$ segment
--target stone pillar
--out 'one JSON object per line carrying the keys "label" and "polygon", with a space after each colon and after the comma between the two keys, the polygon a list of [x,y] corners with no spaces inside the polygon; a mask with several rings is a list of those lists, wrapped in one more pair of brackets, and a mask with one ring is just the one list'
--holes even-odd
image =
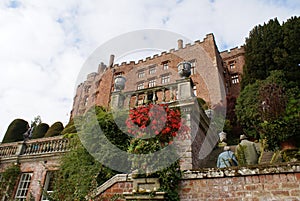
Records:
{"label": "stone pillar", "polygon": [[166,98],[165,93],[165,89],[162,89],[163,94],[162,95],[162,101],[165,102]]}
{"label": "stone pillar", "polygon": [[159,192],[158,190],[160,187],[159,179],[157,178],[133,178],[133,188],[132,192],[124,192],[123,194],[125,198],[125,200],[136,201],[148,200],[152,201],[165,200],[165,192]]}
{"label": "stone pillar", "polygon": [[156,93],[157,92],[153,91],[153,94],[152,101],[154,105],[156,102]]}
{"label": "stone pillar", "polygon": [[178,90],[178,99],[181,100],[188,99],[192,97],[193,97],[193,93],[192,89],[191,80],[190,78],[186,78],[182,79],[175,81],[177,82]]}
{"label": "stone pillar", "polygon": [[136,95],[135,106],[138,106],[138,98],[139,94],[134,94]]}
{"label": "stone pillar", "polygon": [[112,92],[111,103],[111,107],[115,109],[119,108],[123,108],[124,104],[125,97],[124,96],[120,91],[115,91],[117,92]]}
{"label": "stone pillar", "polygon": [[144,104],[147,104],[148,102],[148,92],[146,90],[145,93]]}

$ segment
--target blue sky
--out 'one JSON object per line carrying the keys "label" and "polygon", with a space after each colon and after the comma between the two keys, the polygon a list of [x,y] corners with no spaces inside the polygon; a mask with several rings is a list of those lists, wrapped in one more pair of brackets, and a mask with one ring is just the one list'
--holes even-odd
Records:
{"label": "blue sky", "polygon": [[163,29],[181,34],[192,40],[202,40],[209,33],[214,33],[218,47],[220,51],[242,45],[250,30],[256,25],[266,22],[270,19],[276,17],[282,22],[291,17],[300,14],[300,0],[247,0],[167,0],[163,1],[157,0],[112,0],[108,1],[100,0],[87,0],[83,1],[77,0],[25,0],[21,1],[1,0],[0,5],[0,65],[1,69],[0,102],[0,140],[1,140],[10,122],[17,118],[21,118],[30,122],[35,116],[40,115],[43,121],[51,125],[56,121],[62,121],[65,125],[68,121],[73,99],[76,79],[85,60],[98,46],[119,35],[128,32],[143,29]]}

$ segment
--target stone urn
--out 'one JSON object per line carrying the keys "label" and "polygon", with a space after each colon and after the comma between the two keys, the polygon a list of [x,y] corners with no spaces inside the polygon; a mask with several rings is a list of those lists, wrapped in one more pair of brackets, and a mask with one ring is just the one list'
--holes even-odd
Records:
{"label": "stone urn", "polygon": [[126,78],[120,75],[119,75],[115,77],[114,83],[114,87],[115,91],[120,91],[124,89],[125,87]]}
{"label": "stone urn", "polygon": [[185,62],[181,62],[177,65],[178,71],[178,73],[181,78],[188,78],[191,74],[191,63],[189,62],[183,61]]}

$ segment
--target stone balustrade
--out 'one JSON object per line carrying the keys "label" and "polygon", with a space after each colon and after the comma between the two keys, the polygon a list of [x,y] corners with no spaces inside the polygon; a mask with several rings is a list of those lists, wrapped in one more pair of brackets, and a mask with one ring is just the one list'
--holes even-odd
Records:
{"label": "stone balustrade", "polygon": [[0,158],[7,158],[15,156],[28,155],[46,154],[51,153],[64,152],[69,150],[69,140],[60,136],[56,136],[58,137],[53,137],[37,139],[25,141],[16,142],[12,143],[5,143],[0,145]]}
{"label": "stone balustrade", "polygon": [[16,143],[4,143],[6,144],[1,144],[0,147],[0,157],[8,157],[16,155],[18,148],[18,144]]}

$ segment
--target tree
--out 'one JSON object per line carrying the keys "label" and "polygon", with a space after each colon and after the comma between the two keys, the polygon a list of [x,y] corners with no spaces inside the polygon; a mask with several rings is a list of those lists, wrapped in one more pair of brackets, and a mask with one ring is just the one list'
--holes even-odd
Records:
{"label": "tree", "polygon": [[248,38],[246,38],[245,51],[245,63],[242,84],[242,88],[245,88],[247,84],[253,84],[257,79],[262,80],[266,79],[270,75],[270,71],[277,70],[283,70],[289,82],[294,82],[294,87],[296,84],[299,88],[299,79],[300,74],[299,70],[300,58],[300,47],[299,49],[300,38],[299,34],[300,30],[300,17],[292,17],[281,25],[276,18],[271,20],[266,24],[256,26],[251,30]]}
{"label": "tree", "polygon": [[23,139],[23,134],[28,130],[29,126],[28,122],[22,119],[16,119],[12,121],[8,127],[8,128],[5,134],[3,139],[3,143],[7,143],[12,142],[22,141],[24,138]]}
{"label": "tree", "polygon": [[31,122],[31,128],[38,126],[41,122],[42,123],[41,117],[39,115],[33,118],[35,119],[32,121]]}
{"label": "tree", "polygon": [[237,103],[235,111],[237,116],[238,120],[243,128],[244,132],[248,134],[247,135],[252,137],[257,138],[259,137],[258,132],[258,125],[260,121],[261,123],[261,116],[259,112],[259,105],[260,107],[259,98],[259,89],[261,85],[261,81],[257,80],[255,83],[247,85],[241,92],[239,98],[237,99]]}
{"label": "tree", "polygon": [[282,71],[272,71],[270,76],[266,79],[262,81],[258,80],[253,84],[247,85],[240,95],[237,101],[236,111],[239,122],[241,123],[246,133],[250,136],[267,140],[268,149],[273,150],[279,148],[280,142],[285,140],[292,136],[297,136],[300,128],[299,124],[300,118],[299,112],[300,106],[300,92],[298,87],[289,88],[289,83],[284,72]]}
{"label": "tree", "polygon": [[62,123],[60,122],[55,122],[55,123],[51,125],[51,126],[47,131],[45,135],[45,137],[51,137],[59,135],[61,135],[62,132],[64,128]]}
{"label": "tree", "polygon": [[34,128],[32,133],[32,137],[31,137],[32,139],[43,138],[48,130],[49,129],[49,125],[45,123],[41,123],[35,127]]}
{"label": "tree", "polygon": [[242,85],[243,89],[247,84],[253,84],[257,79],[262,80],[269,76],[270,71],[282,68],[274,57],[275,50],[279,50],[283,49],[283,37],[282,28],[277,19],[276,18],[271,20],[266,24],[266,23],[262,26],[260,25],[256,26],[251,30],[248,38],[246,38],[245,51],[245,63],[243,75]]}

